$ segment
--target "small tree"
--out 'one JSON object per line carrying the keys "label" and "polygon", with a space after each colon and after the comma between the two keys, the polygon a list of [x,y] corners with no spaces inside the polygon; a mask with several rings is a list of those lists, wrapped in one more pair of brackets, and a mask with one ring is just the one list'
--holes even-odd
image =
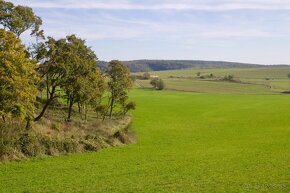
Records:
{"label": "small tree", "polygon": [[128,90],[132,87],[132,82],[130,78],[130,73],[128,69],[122,62],[115,60],[114,60],[109,63],[109,68],[107,72],[106,73],[109,80],[108,81],[109,101],[108,99],[109,113],[110,118],[112,118],[113,111],[117,104],[119,104],[123,107],[128,97],[128,93],[127,95]]}
{"label": "small tree", "polygon": [[127,111],[134,110],[136,109],[136,103],[133,101],[132,101],[128,103],[124,106],[123,111],[123,115],[127,114],[129,112]]}
{"label": "small tree", "polygon": [[156,88],[158,80],[158,78],[155,78],[151,80],[150,83],[154,88]]}
{"label": "small tree", "polygon": [[151,76],[150,75],[148,72],[145,72],[143,75],[143,79],[145,80],[149,80]]}
{"label": "small tree", "polygon": [[158,78],[155,78],[151,80],[150,83],[156,90],[163,90],[165,87],[164,81],[163,80]]}
{"label": "small tree", "polygon": [[290,80],[290,73],[287,75]]}
{"label": "small tree", "polygon": [[162,79],[158,79],[160,80],[157,82],[157,88],[155,89],[159,90],[163,90],[165,87],[164,81]]}
{"label": "small tree", "polygon": [[201,72],[198,72],[196,73],[198,77],[201,75]]}

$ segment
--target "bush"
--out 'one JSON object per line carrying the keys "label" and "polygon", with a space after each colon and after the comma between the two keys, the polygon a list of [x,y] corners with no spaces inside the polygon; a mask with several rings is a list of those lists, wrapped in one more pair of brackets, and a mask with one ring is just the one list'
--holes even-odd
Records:
{"label": "bush", "polygon": [[127,103],[124,108],[123,110],[123,114],[125,114],[129,111],[131,110],[135,110],[136,108],[136,103],[134,101],[130,101],[132,102]]}
{"label": "bush", "polygon": [[135,75],[130,75],[130,80],[131,78],[132,82],[135,82],[137,78],[137,76]]}
{"label": "bush", "polygon": [[45,154],[45,150],[41,144],[40,143],[37,136],[32,135],[27,133],[23,133],[17,142],[18,145],[21,152],[25,155],[29,157],[33,156],[37,156],[40,155]]}
{"label": "bush", "polygon": [[99,104],[101,105],[97,105],[95,109],[95,111],[97,114],[97,118],[100,118],[100,116],[104,117],[104,115],[105,117],[108,109],[108,106],[107,105]]}
{"label": "bush", "polygon": [[234,76],[232,75],[227,75],[225,76],[224,76],[222,80],[225,81],[234,81]]}
{"label": "bush", "polygon": [[164,81],[162,79],[156,78],[154,80],[153,78],[150,82],[151,85],[157,90],[163,90],[165,87]]}
{"label": "bush", "polygon": [[14,147],[15,143],[15,142],[20,134],[20,133],[24,127],[23,122],[19,120],[14,119],[8,119],[10,120],[6,120],[6,122],[0,122],[0,157],[5,156],[3,155],[8,155]]}
{"label": "bush", "polygon": [[143,79],[145,80],[149,80],[151,76],[150,75],[148,72],[145,72],[143,75]]}

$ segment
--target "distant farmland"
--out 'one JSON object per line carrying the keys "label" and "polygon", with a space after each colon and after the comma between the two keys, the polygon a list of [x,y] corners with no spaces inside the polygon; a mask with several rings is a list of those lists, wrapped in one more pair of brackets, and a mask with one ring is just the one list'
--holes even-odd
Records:
{"label": "distant farmland", "polygon": [[[227,93],[250,94],[280,94],[283,92],[290,90],[290,81],[287,75],[290,71],[290,67],[270,67],[266,68],[237,68],[215,69],[196,69],[176,70],[172,70],[156,72],[148,72],[163,79],[166,85],[166,89],[170,90],[185,91],[199,92],[206,93]],[[233,75],[235,80],[239,82],[216,81],[227,75]],[[143,80],[137,80],[137,83],[142,86],[147,87],[151,87],[149,81]],[[211,73],[214,77],[209,79],[208,77]],[[200,77],[197,76],[198,71],[200,73]],[[142,75],[142,73],[138,73],[136,74]],[[206,78],[199,78],[203,76]]]}

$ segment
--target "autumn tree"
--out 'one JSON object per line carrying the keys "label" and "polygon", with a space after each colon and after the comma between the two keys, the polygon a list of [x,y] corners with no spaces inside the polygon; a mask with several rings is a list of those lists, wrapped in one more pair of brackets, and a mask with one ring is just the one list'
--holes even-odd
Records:
{"label": "autumn tree", "polygon": [[11,32],[7,32],[3,29],[0,29],[0,114],[4,123],[8,117],[9,118],[17,117],[23,119],[30,120],[33,116],[34,107],[34,103],[36,96],[37,92],[36,87],[37,78],[35,69],[37,65],[32,61],[26,57],[24,44],[23,46],[20,40]]}
{"label": "autumn tree", "polygon": [[30,29],[31,31],[30,35],[33,36],[39,37],[43,37],[43,31],[39,29],[42,24],[42,21],[40,17],[36,16],[31,8],[29,7],[19,5],[17,6],[10,2],[6,2],[2,0],[0,0],[0,23],[4,28],[5,29],[10,31],[16,34],[17,37],[19,38],[22,33]]}
{"label": "autumn tree", "polygon": [[122,62],[115,60],[114,60],[109,63],[109,68],[106,73],[106,74],[108,78],[108,86],[109,98],[108,102],[109,110],[109,114],[110,118],[112,118],[113,110],[116,106],[118,104],[122,105],[121,106],[121,107],[125,107],[128,96],[128,90],[132,87],[132,83],[130,77],[130,73],[128,69]]}

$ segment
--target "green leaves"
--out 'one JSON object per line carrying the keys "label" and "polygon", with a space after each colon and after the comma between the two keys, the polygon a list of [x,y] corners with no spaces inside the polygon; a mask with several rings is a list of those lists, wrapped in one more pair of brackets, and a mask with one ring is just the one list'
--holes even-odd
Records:
{"label": "green leaves", "polygon": [[29,29],[31,29],[31,36],[41,37],[44,38],[43,31],[39,29],[42,24],[42,21],[40,17],[36,16],[31,8],[23,6],[17,5],[19,6],[14,6],[13,3],[2,1],[0,1],[0,24],[4,26],[4,28],[14,33],[19,37],[22,33]]}
{"label": "green leaves", "polygon": [[41,113],[35,120],[39,120],[44,113],[45,110],[54,97],[60,97],[60,94],[57,94],[56,88],[60,88],[66,96],[61,96],[67,98],[69,105],[68,120],[70,120],[72,108],[74,103],[78,103],[82,106],[87,105],[97,105],[101,99],[102,94],[104,90],[104,81],[98,68],[97,67],[97,58],[94,52],[90,48],[85,45],[85,41],[79,38],[74,35],[70,35],[65,38],[57,40],[51,37],[43,44],[39,46],[36,50],[35,58],[39,61],[44,62],[38,67],[43,79],[41,83],[47,90],[47,95],[49,97],[43,111]]}
{"label": "green leaves", "polygon": [[126,102],[128,98],[127,94],[128,90],[132,87],[132,82],[130,77],[130,73],[128,69],[122,62],[115,60],[114,60],[109,63],[109,69],[106,73],[107,76],[109,80],[108,83],[108,89],[110,93],[109,100],[110,111],[109,114],[111,118],[112,116],[114,107],[118,104],[120,104],[123,110],[126,106]]}

